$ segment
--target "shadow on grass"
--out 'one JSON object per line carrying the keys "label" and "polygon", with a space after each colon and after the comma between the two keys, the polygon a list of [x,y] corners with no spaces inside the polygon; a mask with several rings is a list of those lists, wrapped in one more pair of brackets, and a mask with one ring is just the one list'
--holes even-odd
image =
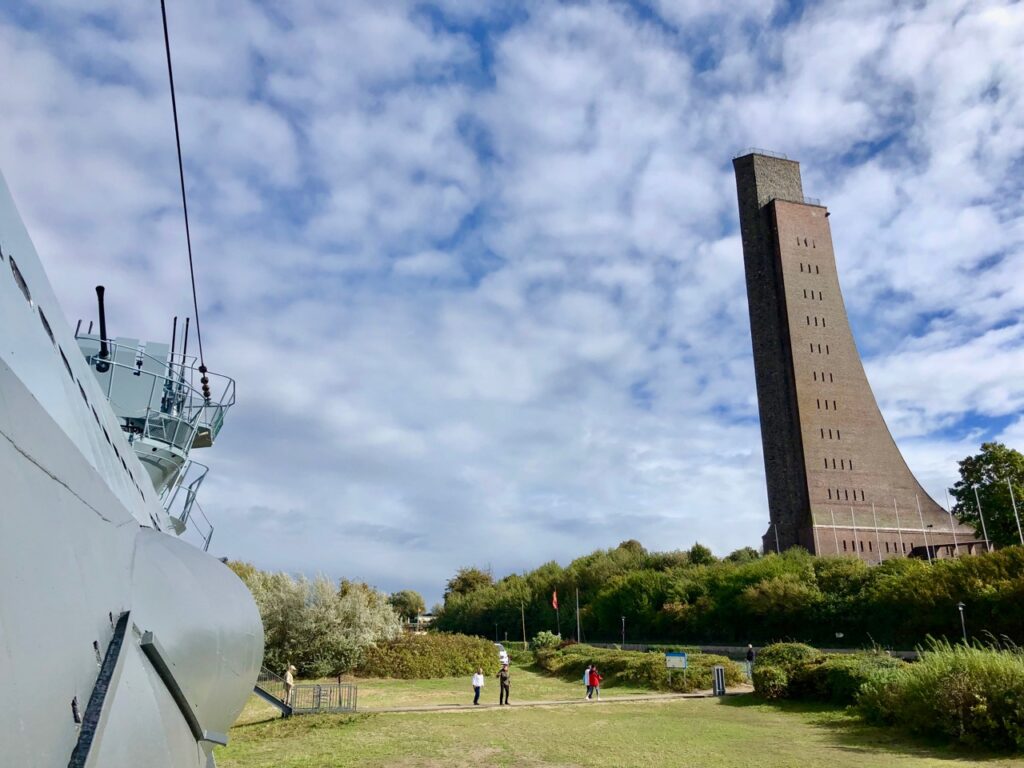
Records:
{"label": "shadow on grass", "polygon": [[294,715],[288,718],[282,716],[272,717],[262,720],[246,722],[232,727],[232,732],[264,731],[267,735],[278,736],[287,736],[292,734],[325,728],[334,728],[351,726],[374,717],[374,713],[358,713],[354,714],[338,714]]}
{"label": "shadow on grass", "polygon": [[803,720],[815,728],[826,733],[830,741],[839,749],[855,753],[874,752],[971,764],[977,764],[985,761],[1011,759],[1020,755],[1006,752],[994,752],[925,738],[896,727],[877,726],[865,722],[852,707],[814,701],[768,701],[749,694],[721,698],[720,705],[735,708],[761,708],[794,715],[801,715]]}

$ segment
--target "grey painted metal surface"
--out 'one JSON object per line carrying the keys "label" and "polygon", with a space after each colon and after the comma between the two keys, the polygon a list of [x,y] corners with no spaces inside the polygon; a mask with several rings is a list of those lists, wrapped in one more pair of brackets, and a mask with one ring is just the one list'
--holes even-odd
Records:
{"label": "grey painted metal surface", "polygon": [[[262,625],[249,591],[223,563],[174,536],[175,526],[112,408],[66,322],[4,182],[0,176],[0,662],[5,670],[4,696],[0,696],[0,763],[14,766],[67,766],[81,734],[70,707],[73,698],[86,710],[100,673],[100,665],[121,614],[130,611],[130,626],[109,675],[86,766],[212,766],[212,741],[197,739],[165,679],[169,674],[205,735],[225,734],[252,690],[262,659]],[[143,651],[142,636],[147,630],[159,639],[166,664],[163,677]]]}

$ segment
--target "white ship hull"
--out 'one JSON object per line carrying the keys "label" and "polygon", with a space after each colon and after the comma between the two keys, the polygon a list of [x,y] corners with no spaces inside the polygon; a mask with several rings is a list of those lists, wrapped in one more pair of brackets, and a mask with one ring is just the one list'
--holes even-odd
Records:
{"label": "white ship hull", "polygon": [[4,695],[0,697],[0,764],[15,766],[208,766],[214,745],[221,742],[251,692],[261,664],[263,645],[261,621],[249,591],[223,563],[166,532],[171,527],[145,470],[137,460],[62,315],[6,187],[0,177],[0,661],[5,671]]}

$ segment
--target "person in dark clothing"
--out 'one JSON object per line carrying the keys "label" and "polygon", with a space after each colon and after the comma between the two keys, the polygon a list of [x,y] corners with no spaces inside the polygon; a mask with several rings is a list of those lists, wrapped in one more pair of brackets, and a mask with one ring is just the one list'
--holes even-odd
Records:
{"label": "person in dark clothing", "polygon": [[499,705],[509,705],[510,679],[509,666],[506,662],[502,667],[497,676],[500,690],[499,695]]}
{"label": "person in dark clothing", "polygon": [[746,671],[748,679],[752,679],[753,663],[754,665],[755,653],[752,644],[748,644],[746,655]]}

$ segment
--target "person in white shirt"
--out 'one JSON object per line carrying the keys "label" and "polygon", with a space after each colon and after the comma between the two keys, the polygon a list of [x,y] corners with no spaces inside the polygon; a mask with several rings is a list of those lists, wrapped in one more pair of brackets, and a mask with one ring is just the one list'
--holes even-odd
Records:
{"label": "person in white shirt", "polygon": [[592,691],[590,683],[590,675],[592,664],[589,664],[585,670],[583,676],[583,683],[586,689],[585,698],[589,699]]}
{"label": "person in white shirt", "polygon": [[482,668],[478,668],[477,672],[472,676],[472,685],[474,689],[474,696],[473,705],[479,705],[479,698],[481,690],[484,684],[484,677]]}

